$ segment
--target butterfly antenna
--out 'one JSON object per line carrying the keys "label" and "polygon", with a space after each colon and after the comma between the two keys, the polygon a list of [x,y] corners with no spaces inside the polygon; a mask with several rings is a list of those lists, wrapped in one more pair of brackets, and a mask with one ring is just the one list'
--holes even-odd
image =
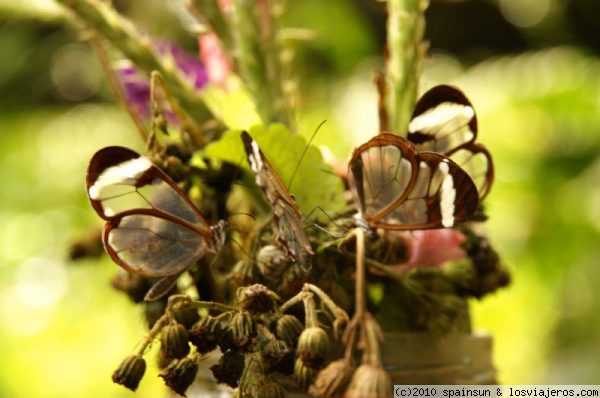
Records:
{"label": "butterfly antenna", "polygon": [[317,127],[309,140],[302,153],[298,161],[290,179],[290,181],[287,187],[287,190],[290,191],[296,175],[299,168],[303,159],[316,135],[319,131],[322,126],[327,122],[327,120],[323,120]]}
{"label": "butterfly antenna", "polygon": [[254,261],[254,260],[250,254],[245,250],[241,244],[234,239],[230,237],[230,241],[236,245],[238,246],[241,251],[249,260]]}
{"label": "butterfly antenna", "polygon": [[318,225],[314,221],[310,219],[314,212],[318,210],[327,217],[332,224],[348,233],[350,230],[339,224],[327,213],[324,209],[317,205],[305,216],[303,218],[312,222],[311,226]]}

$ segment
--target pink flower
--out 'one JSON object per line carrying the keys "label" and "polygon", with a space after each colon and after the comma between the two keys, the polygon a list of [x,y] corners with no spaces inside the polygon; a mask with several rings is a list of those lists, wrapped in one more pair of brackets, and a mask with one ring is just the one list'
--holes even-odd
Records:
{"label": "pink flower", "polygon": [[467,254],[461,245],[467,238],[458,230],[450,229],[438,229],[436,230],[422,230],[409,232],[402,235],[406,242],[409,249],[410,256],[407,262],[393,267],[406,272],[416,267],[431,266],[438,266],[448,261],[466,258]]}
{"label": "pink flower", "polygon": [[227,81],[232,72],[232,65],[231,61],[224,52],[217,36],[213,33],[208,33],[200,36],[198,39],[201,57],[206,68],[209,81],[217,84],[224,88],[226,88]]}

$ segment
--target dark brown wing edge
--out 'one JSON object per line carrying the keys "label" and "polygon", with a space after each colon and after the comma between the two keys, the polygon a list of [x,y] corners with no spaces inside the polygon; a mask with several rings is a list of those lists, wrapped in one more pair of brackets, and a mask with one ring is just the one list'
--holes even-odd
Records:
{"label": "dark brown wing edge", "polygon": [[[432,108],[434,108],[440,104],[446,102],[456,103],[469,106],[474,109],[473,105],[461,90],[453,86],[447,85],[439,85],[432,88],[422,95],[415,106],[415,107],[411,120]],[[409,134],[409,140],[417,145],[421,144],[430,140],[432,136],[417,132]],[[469,127],[474,135],[470,142],[474,142],[477,136],[477,118],[476,112],[469,123]]]}
{"label": "dark brown wing edge", "polygon": [[[432,162],[437,168],[441,161],[448,161],[450,173],[452,175],[456,192],[456,196],[454,206],[455,211],[453,215],[454,221],[453,225],[446,227],[452,227],[463,222],[469,221],[478,208],[479,198],[477,190],[471,179],[456,163],[442,155],[431,152],[422,152],[418,154],[418,161],[424,161],[431,166]],[[446,228],[441,222],[442,221],[439,199],[434,202],[428,203],[428,219],[433,220],[439,220],[439,222],[431,222],[420,224],[385,224],[378,221],[394,210],[394,207],[390,207],[383,216],[376,219],[367,220],[372,227],[390,230],[414,230],[435,229]],[[396,206],[402,203],[397,201],[393,206]]]}

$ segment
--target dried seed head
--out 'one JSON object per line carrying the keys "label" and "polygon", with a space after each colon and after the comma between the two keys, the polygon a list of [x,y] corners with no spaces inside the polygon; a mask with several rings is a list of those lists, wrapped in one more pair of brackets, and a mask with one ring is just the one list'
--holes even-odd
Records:
{"label": "dried seed head", "polygon": [[318,371],[315,369],[306,365],[301,358],[297,358],[295,363],[294,370],[293,378],[295,383],[301,390],[305,391],[308,387],[313,381]]}
{"label": "dried seed head", "polygon": [[[281,294],[284,299],[290,298],[292,294],[291,292],[297,292],[301,290],[303,286],[307,281],[309,275],[305,266],[301,265],[300,262],[295,262],[287,267],[283,273],[277,285],[276,291]],[[290,293],[288,297],[286,297],[286,293]]]}
{"label": "dried seed head", "polygon": [[344,395],[344,398],[392,398],[393,385],[387,372],[381,367],[365,364],[363,364],[357,368]]}
{"label": "dried seed head", "polygon": [[277,295],[262,284],[256,284],[238,289],[236,301],[239,306],[253,314],[260,314],[273,311],[280,299]]}
{"label": "dried seed head", "polygon": [[159,375],[164,381],[167,386],[176,393],[185,397],[185,392],[195,379],[198,371],[198,365],[195,359],[187,357],[174,362]]}
{"label": "dried seed head", "polygon": [[121,385],[133,391],[136,390],[146,370],[146,361],[139,355],[131,355],[124,359],[116,370],[113,372],[112,377],[113,382]]}
{"label": "dried seed head", "polygon": [[345,360],[341,359],[332,362],[318,373],[315,380],[308,390],[310,394],[319,398],[332,398],[341,396],[341,395],[349,384],[355,369]]}
{"label": "dried seed head", "polygon": [[288,394],[286,390],[278,383],[271,378],[269,376],[258,382],[255,389],[254,389],[256,397],[267,398],[287,398]]}
{"label": "dried seed head", "polygon": [[229,351],[222,355],[218,363],[209,368],[217,381],[217,382],[226,384],[233,388],[237,387],[241,376],[244,370],[244,356],[237,352],[233,351]]}
{"label": "dried seed head", "polygon": [[177,358],[177,359],[185,357],[190,352],[189,339],[187,331],[183,325],[177,324],[171,324],[164,327],[161,332],[161,350],[166,358]]}
{"label": "dried seed head", "polygon": [[198,314],[197,310],[188,305],[187,306],[187,302],[184,302],[183,305],[179,305],[174,308],[172,312],[175,319],[178,323],[182,325],[187,329],[191,328],[194,324],[200,320],[200,316]]}
{"label": "dried seed head", "polygon": [[297,355],[304,363],[313,368],[317,369],[322,366],[329,351],[329,338],[326,332],[321,327],[309,327],[303,331],[298,340]]}
{"label": "dried seed head", "polygon": [[218,320],[211,316],[206,316],[194,324],[188,333],[190,342],[194,345],[199,353],[204,354],[214,350],[217,346],[219,336],[222,332]]}
{"label": "dried seed head", "polygon": [[295,316],[286,314],[279,318],[277,322],[276,329],[276,333],[277,337],[287,343],[290,347],[294,347],[298,344],[298,339],[303,329],[303,325]]}
{"label": "dried seed head", "polygon": [[246,311],[239,311],[233,315],[230,325],[234,344],[239,348],[247,348],[252,342],[253,338],[256,334],[255,326],[254,322],[250,313]]}
{"label": "dried seed head", "polygon": [[261,282],[261,275],[256,265],[252,262],[248,261],[240,260],[234,267],[232,271],[229,276],[229,279],[233,287],[234,286],[245,286]]}
{"label": "dried seed head", "polygon": [[262,351],[264,361],[265,365],[268,369],[275,369],[281,371],[280,367],[281,363],[287,356],[292,355],[293,357],[293,349],[288,346],[285,342],[276,339],[272,339],[265,344]]}

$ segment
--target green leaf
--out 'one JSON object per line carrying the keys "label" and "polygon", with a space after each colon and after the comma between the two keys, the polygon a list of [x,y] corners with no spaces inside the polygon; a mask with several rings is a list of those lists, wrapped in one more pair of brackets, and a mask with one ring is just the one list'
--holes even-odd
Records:
{"label": "green leaf", "polygon": [[[303,153],[307,146],[305,139],[299,135],[291,134],[283,124],[273,124],[267,127],[260,125],[250,128],[249,133],[254,138],[282,181],[294,196],[301,211],[306,214],[318,206],[331,213],[344,209],[343,193],[344,189],[341,180],[331,173],[331,167],[324,162],[320,152],[316,147],[309,146],[298,168],[291,187],[290,181]],[[248,164],[240,136],[241,130],[229,130],[219,140],[208,145],[200,155],[206,158],[229,162],[238,165],[252,173]],[[315,216],[323,217],[318,211]]]}

